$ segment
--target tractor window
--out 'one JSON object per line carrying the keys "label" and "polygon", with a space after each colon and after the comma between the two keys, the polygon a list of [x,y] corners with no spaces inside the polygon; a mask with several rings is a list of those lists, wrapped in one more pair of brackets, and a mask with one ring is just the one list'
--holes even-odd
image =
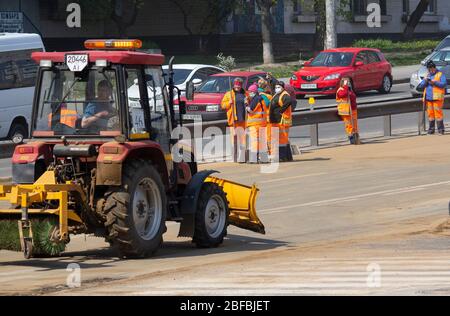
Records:
{"label": "tractor window", "polygon": [[127,76],[127,81],[128,105],[130,121],[130,134],[142,134],[147,132],[145,124],[144,111],[141,104],[142,98],[139,87],[139,79],[138,72],[141,70],[133,68],[131,68],[126,70]]}
{"label": "tractor window", "polygon": [[89,70],[83,73],[77,74],[68,70],[55,69],[42,72],[42,80],[39,89],[39,101],[34,122],[34,131],[48,131],[55,135],[103,135],[120,134],[121,129],[118,116],[117,85],[115,71],[111,70],[107,71]]}
{"label": "tractor window", "polygon": [[147,67],[145,70],[147,88],[150,105],[151,117],[151,124],[152,128],[151,135],[151,139],[157,141],[162,147],[165,152],[169,152],[170,130],[171,132],[170,123],[168,116],[167,102],[168,98],[167,91],[164,87],[164,82],[162,76],[162,72],[161,68],[155,67]]}

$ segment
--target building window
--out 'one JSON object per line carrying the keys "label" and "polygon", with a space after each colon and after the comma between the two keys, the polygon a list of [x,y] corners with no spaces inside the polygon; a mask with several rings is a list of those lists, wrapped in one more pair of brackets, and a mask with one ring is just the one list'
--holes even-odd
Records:
{"label": "building window", "polygon": [[387,1],[385,0],[380,0],[376,1],[372,0],[353,0],[351,3],[353,15],[367,15],[367,8],[370,3],[378,3],[380,6],[382,16],[387,14]]}
{"label": "building window", "polygon": [[308,15],[315,14],[314,4],[314,0],[313,1],[309,0],[295,0],[297,1],[293,1],[293,11],[295,15]]}
{"label": "building window", "polygon": [[430,0],[429,6],[428,7],[426,11],[424,12],[427,14],[436,14],[437,11],[436,10],[437,7],[436,0]]}
{"label": "building window", "polygon": [[409,0],[403,0],[402,7],[404,16],[405,15],[409,15],[410,8],[409,5]]}
{"label": "building window", "polygon": [[293,1],[293,10],[294,14],[301,14],[301,5],[300,0],[296,0],[298,1]]}

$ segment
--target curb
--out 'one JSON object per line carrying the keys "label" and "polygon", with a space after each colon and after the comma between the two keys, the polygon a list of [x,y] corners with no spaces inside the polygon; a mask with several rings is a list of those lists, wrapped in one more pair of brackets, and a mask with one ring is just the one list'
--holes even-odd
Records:
{"label": "curb", "polygon": [[394,79],[393,82],[394,86],[396,84],[401,84],[408,83],[410,82],[410,78],[404,78],[402,79]]}

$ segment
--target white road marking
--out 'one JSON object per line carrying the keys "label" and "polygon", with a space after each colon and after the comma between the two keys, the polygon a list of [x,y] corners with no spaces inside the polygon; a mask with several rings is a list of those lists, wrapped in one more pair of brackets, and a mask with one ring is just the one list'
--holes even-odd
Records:
{"label": "white road marking", "polygon": [[322,172],[322,173],[305,174],[303,175],[289,177],[273,179],[269,180],[262,181],[258,181],[258,184],[263,183],[270,183],[283,181],[295,179],[316,176],[325,175],[329,173]]}
{"label": "white road marking", "polygon": [[273,211],[279,211],[283,210],[286,211],[290,209],[295,208],[310,206],[321,206],[351,201],[362,198],[367,197],[390,194],[392,195],[396,194],[400,194],[405,192],[409,192],[412,190],[417,190],[442,185],[449,185],[450,181],[443,181],[439,182],[421,185],[415,186],[410,186],[402,188],[387,190],[380,191],[363,194],[345,197],[325,200],[291,205],[274,208],[268,209],[264,209],[257,212],[261,214],[267,213]]}

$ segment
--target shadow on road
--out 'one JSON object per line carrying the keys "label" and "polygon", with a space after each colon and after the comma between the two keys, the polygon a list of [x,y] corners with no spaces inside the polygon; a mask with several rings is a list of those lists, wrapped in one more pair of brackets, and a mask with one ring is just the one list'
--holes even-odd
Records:
{"label": "shadow on road", "polygon": [[[236,253],[244,251],[254,251],[269,250],[288,245],[287,242],[263,238],[259,238],[229,234],[222,245],[218,247],[201,249],[196,247],[192,241],[184,239],[180,241],[166,241],[154,256],[146,259],[155,259],[202,256],[225,253]],[[101,248],[93,249],[82,251],[72,251],[64,252],[60,257],[46,258],[37,258],[0,262],[0,267],[5,266],[20,266],[37,268],[41,271],[49,271],[57,269],[66,269],[69,263],[75,263],[79,265],[81,269],[90,269],[111,267],[116,263],[123,260],[118,257],[117,252],[112,248],[105,247]]]}
{"label": "shadow on road", "polygon": [[236,253],[244,251],[256,251],[269,250],[288,245],[288,242],[270,239],[228,234],[228,235],[223,244],[216,248],[206,248],[204,249],[198,248],[189,240],[181,242],[164,242],[163,247],[157,252],[157,257],[175,258],[189,256],[187,257],[203,256],[212,254],[229,253]]}

